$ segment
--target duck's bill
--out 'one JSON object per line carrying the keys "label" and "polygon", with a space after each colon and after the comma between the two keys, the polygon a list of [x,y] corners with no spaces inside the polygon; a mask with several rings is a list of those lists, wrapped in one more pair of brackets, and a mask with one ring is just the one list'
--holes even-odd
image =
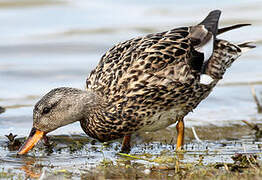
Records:
{"label": "duck's bill", "polygon": [[25,154],[35,146],[40,139],[44,136],[44,132],[36,129],[37,128],[32,128],[32,129],[26,141],[21,147],[18,152],[19,155]]}

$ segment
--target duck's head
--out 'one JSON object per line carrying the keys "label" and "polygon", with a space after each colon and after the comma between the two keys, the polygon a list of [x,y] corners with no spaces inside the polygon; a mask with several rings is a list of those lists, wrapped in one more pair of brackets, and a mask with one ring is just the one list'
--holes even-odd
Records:
{"label": "duck's head", "polygon": [[34,147],[35,144],[48,133],[58,128],[74,122],[79,121],[84,118],[88,113],[88,109],[92,104],[94,98],[91,92],[89,92],[73,88],[62,87],[58,88],[52,90],[48,93],[40,100],[36,104],[33,111],[33,127],[26,141],[23,145],[19,150],[18,154],[24,154]]}

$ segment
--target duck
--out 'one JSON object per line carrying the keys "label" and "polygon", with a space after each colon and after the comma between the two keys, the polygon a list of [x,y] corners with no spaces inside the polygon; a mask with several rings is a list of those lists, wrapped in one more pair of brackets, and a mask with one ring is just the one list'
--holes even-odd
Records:
{"label": "duck", "polygon": [[176,150],[183,150],[184,140],[184,117],[195,109],[201,101],[207,97],[234,61],[244,52],[255,47],[249,42],[237,44],[216,37],[221,34],[251,24],[237,24],[222,28],[218,28],[219,19],[221,14],[221,10],[212,10],[203,21],[196,25],[185,27],[181,27],[158,33],[154,33],[124,41],[114,46],[102,56],[96,68],[92,70],[86,81],[86,89],[84,90],[68,87],[55,88],[42,97],[35,105],[33,111],[33,126],[27,139],[18,151],[19,155],[25,154],[36,145],[40,139],[47,139],[46,134],[58,128],[78,121],[87,135],[100,141],[105,142],[122,138],[121,152],[129,152],[131,148],[131,135],[140,132],[154,132],[172,125],[176,125],[177,135]]}

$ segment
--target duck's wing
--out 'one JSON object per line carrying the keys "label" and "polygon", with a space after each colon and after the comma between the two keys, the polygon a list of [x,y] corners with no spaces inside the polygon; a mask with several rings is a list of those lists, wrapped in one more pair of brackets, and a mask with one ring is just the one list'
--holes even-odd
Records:
{"label": "duck's wing", "polygon": [[110,99],[110,95],[112,97],[132,96],[135,92],[136,95],[146,87],[155,86],[167,86],[173,88],[170,82],[175,82],[188,85],[199,79],[203,65],[211,56],[213,52],[213,48],[215,37],[217,30],[217,25],[220,14],[220,10],[212,11],[199,25],[188,27],[183,27],[160,33],[152,34],[142,37],[135,38],[116,45],[105,54],[101,59],[96,69],[92,71],[87,81],[87,87]]}
{"label": "duck's wing", "polygon": [[126,94],[130,91],[140,89],[151,84],[160,84],[158,85],[169,83],[164,81],[181,81],[181,83],[186,83],[194,77],[189,75],[191,74],[190,66],[187,61],[190,54],[191,45],[190,44],[189,34],[190,28],[178,28],[170,31],[159,33],[137,38],[118,44],[106,53],[101,59],[97,67],[91,73],[87,81],[87,87],[98,92],[103,96],[116,96],[122,94],[128,95]]}
{"label": "duck's wing", "polygon": [[199,86],[203,85],[210,86],[210,88],[205,87],[207,92],[212,88],[219,79],[221,79],[226,70],[241,54],[245,49],[249,49],[255,47],[248,44],[235,45],[224,40],[217,40],[216,35],[240,27],[247,25],[243,24],[218,29],[218,23],[221,12],[218,9],[209,13],[207,17],[202,22],[195,26],[178,28],[160,33],[152,34],[142,37],[135,38],[118,44],[108,51],[101,59],[96,69],[93,70],[87,80],[87,87],[98,93],[108,101],[113,102],[127,98],[131,98],[139,96],[147,96],[151,91],[159,92],[160,96],[165,93],[172,94],[176,90],[188,87],[195,88],[193,84],[198,82]]}

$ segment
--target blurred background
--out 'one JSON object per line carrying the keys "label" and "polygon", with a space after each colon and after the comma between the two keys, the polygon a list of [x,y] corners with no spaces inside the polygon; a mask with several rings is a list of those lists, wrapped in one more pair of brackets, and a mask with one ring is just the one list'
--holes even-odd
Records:
{"label": "blurred background", "polygon": [[[262,89],[262,51],[261,47],[262,39],[262,4],[260,0],[255,1],[245,0],[224,0],[218,1],[202,0],[198,1],[190,0],[185,1],[173,0],[99,0],[93,1],[87,0],[0,0],[0,7],[0,106],[5,107],[6,111],[0,115],[0,139],[11,132],[26,137],[32,126],[32,110],[34,105],[42,96],[53,88],[63,86],[68,86],[85,89],[85,79],[91,70],[96,66],[101,56],[111,47],[119,42],[138,36],[168,30],[176,27],[193,25],[199,23],[211,10],[218,9],[222,10],[222,16],[220,22],[220,27],[240,23],[252,23],[251,27],[245,27],[225,34],[218,38],[224,38],[233,42],[256,41],[257,48],[247,53],[237,60],[226,74],[224,78],[214,90],[212,94],[192,113],[186,117],[186,126],[214,124],[220,126],[235,124],[242,124],[241,120],[261,121],[261,117],[256,112],[256,107],[251,94],[250,87],[252,83],[258,94]],[[82,133],[81,126],[77,123],[57,130],[53,134]]]}

